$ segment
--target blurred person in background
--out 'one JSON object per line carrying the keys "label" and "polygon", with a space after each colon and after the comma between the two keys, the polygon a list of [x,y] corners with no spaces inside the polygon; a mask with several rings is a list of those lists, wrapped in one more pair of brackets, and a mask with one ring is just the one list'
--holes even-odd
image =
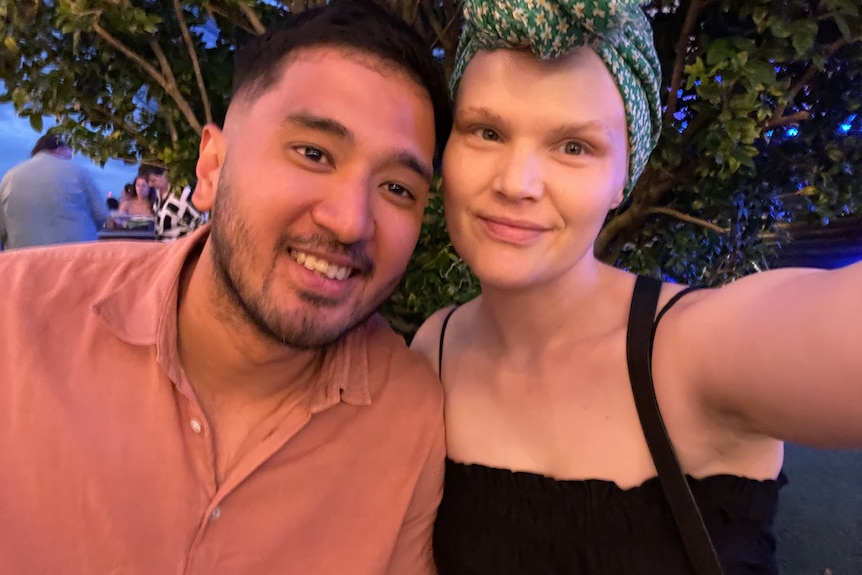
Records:
{"label": "blurred person in background", "polygon": [[124,188],[120,204],[118,210],[120,215],[143,216],[155,216],[155,210],[158,206],[159,201],[157,189],[150,186],[146,178],[141,176],[137,176],[133,184],[127,184]]}
{"label": "blurred person in background", "polygon": [[72,157],[72,150],[60,136],[51,134],[40,137],[31,152],[31,158],[10,169],[0,182],[0,240],[4,249],[11,249],[45,245],[94,241],[108,218],[108,210],[103,196],[86,170],[69,161]]}
{"label": "blurred person in background", "polygon": [[158,191],[158,205],[156,209],[156,238],[161,241],[172,241],[189,233],[206,221],[203,214],[193,205],[192,198],[194,189],[190,186],[186,186],[178,193],[172,192],[170,182],[166,168],[147,164],[141,166],[138,177],[146,177],[148,184]]}

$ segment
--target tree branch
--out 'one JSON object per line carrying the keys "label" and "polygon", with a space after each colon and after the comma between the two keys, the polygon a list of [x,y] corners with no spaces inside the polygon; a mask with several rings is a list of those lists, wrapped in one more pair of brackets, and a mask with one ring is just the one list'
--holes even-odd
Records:
{"label": "tree branch", "polygon": [[219,16],[232,25],[252,35],[257,35],[257,31],[248,24],[235,19],[234,15],[228,14],[225,10],[209,5],[204,8],[208,16],[217,22],[220,20],[215,16]]}
{"label": "tree branch", "polygon": [[241,10],[251,26],[255,34],[259,36],[264,34],[266,30],[259,18],[252,8],[240,1],[239,6]]}
{"label": "tree branch", "polygon": [[168,113],[163,113],[162,115],[166,122],[172,144],[176,145],[179,140],[178,132],[175,123]]}
{"label": "tree branch", "polygon": [[608,221],[601,230],[594,244],[594,253],[601,259],[614,239],[624,230],[635,223],[643,213],[631,207]]}
{"label": "tree branch", "polygon": [[[462,14],[461,6],[462,0],[448,0],[443,2],[442,7],[442,15],[444,19],[450,13],[451,13],[445,26],[441,26],[436,14],[427,4],[423,3],[422,6],[426,19],[430,25],[436,37],[436,41],[443,47],[445,60],[444,61],[444,66],[447,77],[453,72],[458,40],[460,34],[457,26],[452,25],[459,21]],[[449,36],[453,30],[455,35]]]}
{"label": "tree branch", "polygon": [[202,135],[202,127],[188,101],[184,98],[179,90],[170,64],[163,50],[154,37],[148,37],[148,42],[155,55],[158,60],[166,81],[165,89],[175,102],[193,129],[198,135]]}
{"label": "tree branch", "polygon": [[[448,43],[445,39],[445,34],[456,20],[460,14],[460,10],[456,9],[445,25],[441,27],[440,23],[435,16],[432,10],[427,4],[423,4],[427,18],[436,36],[436,40],[441,44],[448,49]],[[456,7],[460,5],[460,1],[456,2]]]}
{"label": "tree branch", "polygon": [[[788,104],[794,100],[798,94],[813,78],[819,71],[815,65],[812,63],[790,88],[787,93],[787,103],[776,108],[773,113],[767,121],[765,125],[786,125],[781,121]],[[825,48],[823,56],[824,61],[831,57],[835,52],[845,45],[844,39],[840,38]]]}
{"label": "tree branch", "polygon": [[109,111],[103,106],[97,105],[93,106],[77,103],[79,108],[78,113],[81,113],[91,124],[93,120],[109,123],[115,128],[134,135],[138,139],[147,142],[152,142],[152,140],[145,138],[143,134],[136,128],[129,124],[123,119],[118,117]]}
{"label": "tree branch", "polygon": [[676,56],[671,77],[671,81],[664,118],[665,123],[671,122],[677,110],[678,92],[682,84],[685,64],[688,54],[689,43],[700,13],[705,5],[710,0],[691,0],[675,49]]}
{"label": "tree branch", "polygon": [[771,116],[770,120],[764,125],[766,129],[797,124],[809,119],[811,115],[809,111],[801,111],[790,115],[777,117],[773,119]]}
{"label": "tree branch", "polygon": [[207,92],[201,72],[199,59],[184,16],[182,7],[179,0],[173,0],[174,7],[180,29],[188,51],[201,97],[205,115],[205,120],[208,124],[213,122],[210,103]]}
{"label": "tree branch", "polygon": [[[93,21],[93,29],[96,34],[130,59],[152,77],[170,95],[193,129],[198,134],[202,134],[202,128],[191,107],[176,87],[175,79],[172,84],[168,78],[157,70],[140,56],[104,29],[98,21]],[[158,51],[156,57],[165,57],[156,43],[151,39],[151,47],[154,43]],[[170,77],[173,80],[172,73]]]}
{"label": "tree branch", "polygon": [[655,206],[648,209],[646,213],[649,214],[664,214],[685,222],[695,224],[720,234],[724,234],[729,233],[729,229],[721,227],[708,221],[686,214],[674,209],[665,207]]}

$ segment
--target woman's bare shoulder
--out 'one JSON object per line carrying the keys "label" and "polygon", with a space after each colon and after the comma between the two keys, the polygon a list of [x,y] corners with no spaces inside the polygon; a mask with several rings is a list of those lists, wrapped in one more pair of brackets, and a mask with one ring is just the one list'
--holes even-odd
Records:
{"label": "woman's bare shoulder", "polygon": [[443,324],[447,318],[456,306],[452,305],[435,312],[425,320],[416,333],[411,341],[410,348],[424,356],[433,367],[436,373],[438,367],[440,336]]}

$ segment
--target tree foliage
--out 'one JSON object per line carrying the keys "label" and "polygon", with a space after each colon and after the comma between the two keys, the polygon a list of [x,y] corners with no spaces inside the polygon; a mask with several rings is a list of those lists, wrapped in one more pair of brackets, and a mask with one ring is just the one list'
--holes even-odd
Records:
{"label": "tree foliage", "polygon": [[[720,284],[763,267],[783,223],[858,215],[862,198],[862,17],[858,0],[654,0],[648,7],[664,72],[664,135],[630,200],[609,216],[596,245],[596,253],[604,260],[632,270],[696,284]],[[178,181],[191,179],[202,125],[223,120],[229,97],[233,54],[237,46],[274,23],[327,0],[191,0],[0,0],[0,77],[7,87],[0,100],[9,102],[41,132],[43,116],[54,116],[80,151],[102,162],[110,158],[165,161]],[[406,334],[435,308],[476,295],[479,286],[448,243],[438,194],[430,203],[417,252],[401,286],[387,305],[387,315]],[[461,22],[459,0],[388,0],[388,4],[417,30],[450,70]]]}

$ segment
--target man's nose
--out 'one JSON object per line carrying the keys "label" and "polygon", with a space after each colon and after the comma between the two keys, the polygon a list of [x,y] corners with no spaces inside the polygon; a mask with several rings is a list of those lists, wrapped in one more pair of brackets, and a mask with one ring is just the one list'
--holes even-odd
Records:
{"label": "man's nose", "polygon": [[317,203],[312,212],[313,218],[317,224],[331,233],[333,237],[343,244],[347,245],[369,240],[373,237],[375,223],[372,211],[373,191],[370,180],[366,174],[345,176]]}

